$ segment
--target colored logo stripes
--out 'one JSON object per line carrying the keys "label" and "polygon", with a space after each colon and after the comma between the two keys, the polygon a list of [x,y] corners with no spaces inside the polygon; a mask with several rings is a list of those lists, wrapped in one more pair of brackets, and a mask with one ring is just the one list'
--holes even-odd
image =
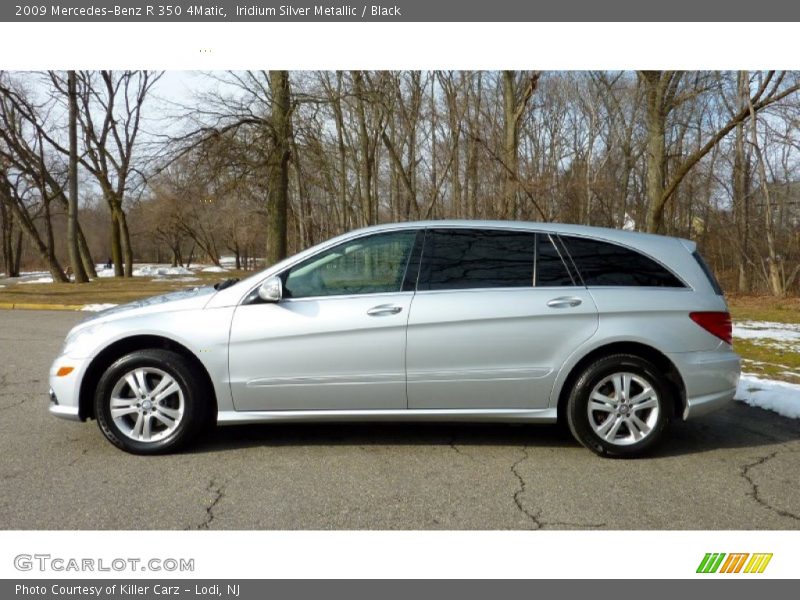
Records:
{"label": "colored logo stripes", "polygon": [[728,554],[724,553],[706,553],[696,570],[697,573],[724,573],[728,574],[735,573],[763,573],[771,559],[773,555],[772,553],[732,553]]}

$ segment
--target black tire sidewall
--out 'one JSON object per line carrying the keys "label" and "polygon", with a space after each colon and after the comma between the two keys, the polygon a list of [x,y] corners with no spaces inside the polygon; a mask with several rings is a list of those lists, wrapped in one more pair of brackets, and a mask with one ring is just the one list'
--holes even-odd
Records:
{"label": "black tire sidewall", "polygon": [[[105,371],[97,386],[94,401],[95,414],[101,431],[112,444],[126,451],[137,454],[157,454],[173,451],[182,446],[197,433],[204,420],[205,404],[191,365],[180,355],[171,351],[154,349],[135,351],[117,360]],[[140,367],[150,367],[160,369],[174,378],[183,392],[184,406],[183,418],[174,432],[164,439],[154,442],[139,442],[128,437],[118,429],[110,415],[110,397],[114,386],[125,373]]]}
{"label": "black tire sidewall", "polygon": [[[643,455],[654,447],[660,440],[670,417],[669,409],[670,387],[658,370],[651,362],[633,355],[619,354],[602,358],[589,365],[576,380],[569,397],[566,410],[568,423],[573,436],[583,445],[597,454],[605,456],[632,457]],[[629,372],[640,376],[647,380],[656,392],[659,404],[659,414],[657,422],[650,434],[638,443],[627,445],[615,445],[604,440],[596,434],[589,423],[588,410],[589,397],[594,388],[603,378],[620,371]]]}

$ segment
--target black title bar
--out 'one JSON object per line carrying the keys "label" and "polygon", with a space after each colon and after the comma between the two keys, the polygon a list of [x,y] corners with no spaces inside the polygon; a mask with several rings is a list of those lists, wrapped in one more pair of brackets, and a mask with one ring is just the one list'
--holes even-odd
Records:
{"label": "black title bar", "polygon": [[671,0],[667,2],[655,0],[397,0],[390,2],[281,0],[217,0],[212,2],[133,0],[110,1],[98,0],[64,0],[49,2],[11,0],[0,3],[0,21],[5,22],[320,22],[639,22],[647,21],[658,22],[783,22],[800,20],[800,3],[783,0],[761,0],[757,3],[743,0]]}

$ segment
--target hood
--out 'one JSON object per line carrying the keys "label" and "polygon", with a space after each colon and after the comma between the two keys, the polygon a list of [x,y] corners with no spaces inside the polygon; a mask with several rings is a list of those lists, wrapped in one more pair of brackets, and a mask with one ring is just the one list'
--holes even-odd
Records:
{"label": "hood", "polygon": [[81,325],[90,323],[95,324],[129,317],[155,313],[203,308],[216,291],[212,286],[205,286],[186,290],[182,290],[139,300],[107,309],[96,313],[81,322]]}

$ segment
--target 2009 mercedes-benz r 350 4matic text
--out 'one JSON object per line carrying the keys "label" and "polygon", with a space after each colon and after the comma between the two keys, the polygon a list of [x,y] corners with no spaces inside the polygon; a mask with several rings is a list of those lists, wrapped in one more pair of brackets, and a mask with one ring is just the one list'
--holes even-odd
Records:
{"label": "2009 mercedes-benz r 350 4matic text", "polygon": [[378,226],[351,232],[303,252],[242,281],[163,296],[110,309],[76,326],[68,335],[62,352],[51,367],[51,413],[71,419],[96,419],[107,440],[127,451],[145,454],[168,451],[186,443],[209,424],[327,420],[441,420],[525,422],[555,422],[562,417],[580,443],[600,455],[633,456],[650,448],[661,436],[670,418],[693,418],[720,407],[733,398],[739,375],[739,358],[731,349],[731,323],[722,291],[691,240],[581,226],[526,223],[439,221]]}

